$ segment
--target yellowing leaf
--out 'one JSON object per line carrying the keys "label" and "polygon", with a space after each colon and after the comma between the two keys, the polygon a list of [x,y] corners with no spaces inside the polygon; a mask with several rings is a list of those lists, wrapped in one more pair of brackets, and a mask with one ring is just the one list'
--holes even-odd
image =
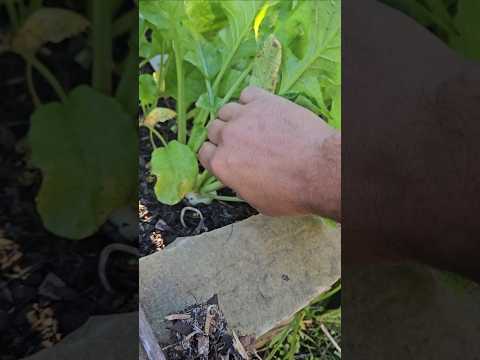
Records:
{"label": "yellowing leaf", "polygon": [[167,108],[163,108],[157,107],[150,112],[144,120],[144,125],[151,127],[153,127],[158,123],[162,123],[167,121],[176,117],[176,115],[177,115],[175,111]]}
{"label": "yellowing leaf", "polygon": [[13,50],[20,53],[33,53],[46,43],[50,42],[59,43],[65,39],[76,35],[86,30],[89,24],[88,20],[79,14],[69,10],[51,7],[53,8],[41,8],[30,16],[13,38],[12,45]]}
{"label": "yellowing leaf", "polygon": [[266,39],[262,49],[258,51],[257,55],[254,62],[252,73],[250,80],[250,85],[254,85],[274,93],[277,85],[282,59],[282,46],[278,39],[272,34]]}

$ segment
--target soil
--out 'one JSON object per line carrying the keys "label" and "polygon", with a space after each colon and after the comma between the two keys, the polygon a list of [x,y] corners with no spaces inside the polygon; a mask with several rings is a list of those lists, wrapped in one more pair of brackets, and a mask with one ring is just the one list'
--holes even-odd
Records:
{"label": "soil", "polygon": [[[258,212],[246,203],[232,203],[215,201],[208,205],[201,204],[193,206],[185,200],[175,206],[162,205],[155,197],[154,191],[155,177],[150,175],[149,164],[153,148],[149,136],[149,130],[143,127],[140,130],[139,177],[139,204],[140,234],[139,239],[140,245],[140,255],[144,256],[157,251],[171,243],[178,237],[189,236],[216,229],[247,218]],[[168,122],[156,128],[167,140],[175,139],[175,134],[169,130],[174,123]],[[196,213],[191,211],[185,212],[184,219],[186,227],[183,226],[180,219],[182,210],[186,207],[194,207],[200,211],[204,219],[203,224],[199,224],[200,218]],[[174,103],[170,100],[164,100],[161,105],[174,108]],[[235,195],[229,188],[218,192],[223,195]]]}
{"label": "soil", "polygon": [[[113,224],[107,223],[94,235],[79,242],[57,237],[46,230],[36,209],[35,199],[41,184],[42,177],[39,171],[28,166],[28,153],[24,140],[29,128],[29,118],[34,109],[25,81],[25,65],[22,59],[14,54],[4,53],[0,55],[0,138],[0,360],[19,359],[35,353],[42,349],[53,345],[78,328],[92,316],[135,311],[138,307],[138,259],[127,254],[116,252],[108,260],[106,275],[115,291],[110,294],[101,283],[97,269],[102,249],[113,243],[133,244],[123,238]],[[72,59],[86,45],[86,37],[79,37],[61,44],[49,46],[49,52],[39,53],[39,58],[54,71],[60,82],[67,88],[72,88],[77,84],[89,82],[90,74]],[[43,102],[56,101],[55,95],[49,86],[34,72],[35,86]],[[7,23],[5,13],[0,10],[0,21],[2,25]],[[64,1],[49,2],[61,6]]]}

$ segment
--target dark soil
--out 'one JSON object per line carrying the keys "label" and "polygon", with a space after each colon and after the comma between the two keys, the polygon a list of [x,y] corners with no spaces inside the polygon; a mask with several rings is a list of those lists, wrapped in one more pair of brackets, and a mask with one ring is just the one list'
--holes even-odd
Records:
{"label": "dark soil", "polygon": [[[138,307],[138,260],[130,255],[116,252],[109,259],[106,272],[115,293],[107,292],[100,281],[97,269],[102,249],[113,243],[128,243],[127,239],[122,238],[114,225],[107,223],[94,235],[87,239],[76,241],[60,238],[46,231],[36,210],[35,198],[41,184],[41,172],[28,167],[28,151],[25,147],[24,139],[29,129],[29,118],[34,109],[25,81],[25,64],[21,58],[10,53],[0,54],[0,137],[0,360],[19,359],[53,345],[78,328],[92,316],[135,311]],[[43,52],[37,56],[54,71],[60,82],[68,89],[80,83],[89,83],[90,74],[72,59],[85,45],[86,37],[78,37],[61,44],[49,46],[50,53]],[[56,101],[55,95],[49,86],[34,72],[35,86],[43,102]],[[6,25],[5,14],[0,10],[0,23]],[[57,5],[61,6],[62,1],[56,1]]]}
{"label": "dark soil", "polygon": [[[178,237],[194,235],[219,228],[244,219],[256,214],[256,210],[245,203],[232,203],[215,201],[208,205],[199,204],[194,207],[202,212],[204,219],[204,226],[198,227],[200,219],[197,214],[189,211],[185,213],[184,219],[187,227],[183,227],[180,220],[181,211],[185,206],[192,206],[185,200],[174,206],[163,205],[155,197],[154,190],[155,178],[151,175],[148,167],[153,148],[149,138],[148,129],[140,128],[139,188],[140,248],[140,255],[144,256],[159,250],[172,242]],[[157,128],[165,138],[172,139],[176,136],[168,129],[173,123],[169,123]],[[224,195],[233,195],[232,190],[226,189],[219,192]],[[173,107],[172,103],[164,102],[166,106]]]}

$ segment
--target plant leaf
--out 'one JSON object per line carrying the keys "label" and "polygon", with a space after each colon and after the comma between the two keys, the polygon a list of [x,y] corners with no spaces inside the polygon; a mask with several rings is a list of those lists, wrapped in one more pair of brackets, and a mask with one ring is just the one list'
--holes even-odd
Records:
{"label": "plant leaf", "polygon": [[158,91],[156,83],[152,75],[148,74],[142,74],[139,78],[139,96],[140,102],[142,106],[146,106],[151,105],[156,103],[158,99]]}
{"label": "plant leaf", "polygon": [[158,123],[162,123],[167,121],[176,117],[176,115],[177,115],[175,111],[168,108],[164,108],[158,107],[150,111],[150,112],[145,118],[143,122],[145,126],[153,127]]}
{"label": "plant leaf", "polygon": [[51,42],[58,43],[68,38],[76,35],[86,30],[89,25],[88,20],[78,13],[69,10],[58,8],[48,8],[44,7],[33,13],[25,22],[18,32],[16,33],[12,42],[12,47],[14,51],[20,53],[24,52],[31,53],[35,52],[46,43]]}
{"label": "plant leaf", "polygon": [[39,107],[31,116],[31,129],[27,137],[32,149],[32,164],[42,170],[43,178],[42,185],[37,197],[37,206],[46,228],[57,235],[72,239],[80,239],[92,235],[106,220],[112,211],[128,204],[137,187],[137,177],[131,175],[137,172],[138,150],[135,125],[131,118],[126,114],[118,102],[86,86],[82,86],[75,89],[69,94],[65,103],[53,103]]}
{"label": "plant leaf", "polygon": [[480,13],[480,4],[478,1],[466,0],[459,1],[457,17],[454,20],[457,28],[459,32],[458,36],[453,36],[451,45],[456,49],[469,58],[475,60],[480,60],[480,23],[479,19]]}
{"label": "plant leaf", "polygon": [[[314,65],[322,67],[324,63],[329,64],[339,62],[340,58],[340,0],[327,0],[323,1],[308,1],[300,3],[291,17],[284,23],[280,23],[277,32],[283,46],[287,46],[291,49],[285,52],[285,59],[282,71],[282,79],[279,93],[282,94],[292,91],[292,88],[306,72]],[[304,34],[299,39],[300,34]]]}
{"label": "plant leaf", "polygon": [[275,91],[279,77],[279,73],[282,59],[282,48],[280,43],[276,37],[272,34],[266,39],[262,48],[258,53],[255,59],[250,80],[250,85],[254,85],[262,88],[270,92],[275,93]]}
{"label": "plant leaf", "polygon": [[187,145],[182,144],[175,140],[169,143],[166,147],[158,148],[152,153],[151,166],[151,173],[157,177],[157,180],[154,188],[157,199],[161,202],[168,205],[175,205],[183,199],[185,195],[193,190],[199,170],[196,156]]}
{"label": "plant leaf", "polygon": [[207,93],[205,93],[200,96],[195,105],[198,108],[204,109],[208,111],[209,113],[212,112],[216,114],[220,107],[222,103],[222,99],[218,98],[219,97],[214,97],[213,102],[213,104],[210,103],[210,100]]}

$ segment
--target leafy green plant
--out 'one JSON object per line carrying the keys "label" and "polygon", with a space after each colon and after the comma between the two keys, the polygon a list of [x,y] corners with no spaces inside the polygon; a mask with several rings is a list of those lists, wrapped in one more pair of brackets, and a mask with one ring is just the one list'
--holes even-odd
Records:
{"label": "leafy green plant", "polygon": [[329,304],[333,298],[341,289],[341,284],[337,283],[328,291],[320,295],[308,306],[297,313],[289,324],[278,334],[269,343],[261,352],[265,360],[293,360],[297,358],[308,359],[341,359],[340,344],[341,308],[329,308]]}
{"label": "leafy green plant", "polygon": [[[37,208],[47,229],[56,234],[67,238],[80,239],[93,234],[115,209],[130,204],[136,191],[136,176],[137,152],[135,123],[132,119],[136,113],[137,103],[128,93],[136,81],[137,39],[136,30],[131,37],[130,54],[118,65],[132,70],[124,72],[118,80],[118,86],[113,90],[113,63],[112,44],[115,38],[135,29],[136,21],[135,10],[114,17],[121,4],[119,0],[103,1],[89,0],[85,9],[88,16],[66,9],[44,7],[42,1],[3,0],[0,4],[5,6],[10,20],[11,29],[1,44],[2,51],[11,51],[22,57],[26,63],[26,79],[36,109],[32,115],[28,141],[32,149],[31,163],[42,170],[43,180],[37,199]],[[58,43],[86,32],[88,38],[86,51],[91,55],[91,86],[83,85],[73,89],[66,89],[47,66],[41,62],[37,54],[48,42]],[[53,89],[60,101],[44,104],[36,91],[32,73],[34,68]]]}
{"label": "leafy green plant", "polygon": [[173,98],[176,103],[176,139],[168,141],[155,128],[155,123],[142,121],[163,144],[159,147],[155,146],[152,156],[151,168],[156,177],[155,193],[160,202],[172,205],[186,197],[190,202],[209,202],[215,199],[239,201],[236,197],[221,196],[217,193],[224,185],[198,165],[196,154],[207,137],[207,129],[209,122],[215,119],[218,109],[227,102],[237,99],[242,89],[251,83],[309,108],[338,129],[341,125],[340,26],[340,0],[316,1],[275,0],[189,1],[152,1],[140,0],[139,49],[141,59],[140,68],[149,63],[156,65],[154,74],[141,74],[139,81],[140,104],[144,117],[148,117],[152,111],[156,111],[160,98]]}

